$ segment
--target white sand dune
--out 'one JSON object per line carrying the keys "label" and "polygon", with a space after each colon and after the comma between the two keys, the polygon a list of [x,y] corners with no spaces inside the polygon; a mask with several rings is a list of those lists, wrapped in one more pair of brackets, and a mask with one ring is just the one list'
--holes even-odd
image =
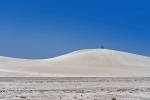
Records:
{"label": "white sand dune", "polygon": [[103,49],[88,49],[86,50],[81,50],[57,57],[49,59],[37,60],[30,60],[13,58],[5,57],[0,56],[0,77],[30,77],[28,76],[37,77],[44,77],[48,76],[53,77],[51,76],[60,77],[150,77],[150,57],[147,57],[139,55],[128,53],[118,51]]}

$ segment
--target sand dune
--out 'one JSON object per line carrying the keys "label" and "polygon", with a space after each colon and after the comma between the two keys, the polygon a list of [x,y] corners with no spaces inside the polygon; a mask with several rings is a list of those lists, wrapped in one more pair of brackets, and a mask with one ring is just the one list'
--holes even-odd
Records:
{"label": "sand dune", "polygon": [[70,77],[150,77],[150,57],[147,57],[139,55],[128,53],[118,51],[103,49],[89,49],[85,50],[81,50],[77,51],[64,55],[48,59],[36,60],[19,59],[15,58],[5,57],[0,56],[0,76],[3,77],[29,77],[27,76],[38,77],[43,76],[43,77],[47,76]]}

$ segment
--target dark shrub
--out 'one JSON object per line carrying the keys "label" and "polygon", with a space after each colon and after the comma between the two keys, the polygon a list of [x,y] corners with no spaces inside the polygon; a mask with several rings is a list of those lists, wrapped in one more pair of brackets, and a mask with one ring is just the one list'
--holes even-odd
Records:
{"label": "dark shrub", "polygon": [[111,100],[116,100],[116,98],[112,98]]}

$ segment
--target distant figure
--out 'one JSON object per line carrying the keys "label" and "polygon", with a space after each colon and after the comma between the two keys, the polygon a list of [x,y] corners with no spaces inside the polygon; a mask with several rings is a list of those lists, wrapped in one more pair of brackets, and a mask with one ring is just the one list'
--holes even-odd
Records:
{"label": "distant figure", "polygon": [[104,49],[104,46],[101,46],[101,49]]}

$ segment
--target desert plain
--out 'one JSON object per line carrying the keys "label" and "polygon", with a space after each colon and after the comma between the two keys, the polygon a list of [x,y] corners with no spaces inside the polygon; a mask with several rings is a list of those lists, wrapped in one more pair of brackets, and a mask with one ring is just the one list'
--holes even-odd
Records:
{"label": "desert plain", "polygon": [[104,77],[98,78],[90,77],[81,77],[83,78],[75,77],[65,77],[61,78],[55,77],[52,78],[48,77],[16,77],[12,78],[8,77],[1,77],[0,80],[0,99],[3,100],[22,100],[20,99],[27,100],[116,100],[150,100],[150,78],[143,78],[145,77],[139,78],[126,78],[122,78]]}
{"label": "desert plain", "polygon": [[0,56],[0,100],[60,100],[150,100],[150,57],[143,56],[129,53],[111,50],[103,49],[88,49],[86,50],[81,50],[60,56],[48,59],[25,59],[6,57]]}

